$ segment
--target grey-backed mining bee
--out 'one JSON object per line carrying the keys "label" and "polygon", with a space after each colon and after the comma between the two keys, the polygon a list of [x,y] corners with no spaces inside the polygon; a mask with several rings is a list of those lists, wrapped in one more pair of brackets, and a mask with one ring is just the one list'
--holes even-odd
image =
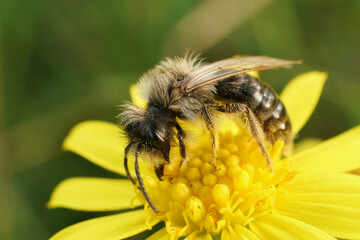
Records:
{"label": "grey-backed mining bee", "polygon": [[263,155],[271,172],[272,170],[270,158],[263,141],[267,140],[271,145],[275,140],[282,139],[286,145],[292,145],[293,139],[291,132],[291,124],[283,104],[274,90],[256,77],[247,74],[251,71],[257,71],[290,66],[300,61],[291,61],[261,56],[247,56],[235,57],[208,64],[202,62],[198,57],[186,56],[182,58],[167,58],[154,68],[143,75],[138,86],[147,101],[146,109],[142,109],[130,103],[123,105],[123,112],[119,115],[120,123],[128,137],[129,143],[125,150],[124,165],[129,179],[135,184],[135,180],[131,177],[128,167],[127,154],[133,151],[135,155],[135,170],[140,189],[152,210],[159,212],[149,197],[143,184],[138,165],[138,156],[141,151],[150,154],[149,160],[154,167],[157,175],[161,180],[164,165],[169,163],[169,156],[170,148],[176,144],[175,137],[177,138],[182,162],[186,160],[186,151],[184,140],[186,134],[176,120],[193,120],[200,116],[204,121],[211,136],[213,152],[213,165],[216,170],[216,132],[214,128],[214,117],[217,112],[230,113],[237,113],[241,116],[239,120],[245,121],[251,135],[256,142],[262,155]]}

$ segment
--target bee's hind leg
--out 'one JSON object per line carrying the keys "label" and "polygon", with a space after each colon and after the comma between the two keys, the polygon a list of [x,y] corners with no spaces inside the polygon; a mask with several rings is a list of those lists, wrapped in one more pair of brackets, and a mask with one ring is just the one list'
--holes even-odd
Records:
{"label": "bee's hind leg", "polygon": [[217,152],[216,139],[216,135],[214,127],[214,124],[211,115],[209,111],[209,106],[204,105],[203,108],[203,115],[208,131],[210,132],[213,154],[212,164],[216,172],[218,170],[216,166]]}
{"label": "bee's hind leg", "polygon": [[272,164],[271,163],[271,159],[267,150],[264,144],[265,139],[265,135],[262,127],[258,119],[250,108],[244,104],[238,103],[232,103],[234,104],[229,104],[221,105],[217,106],[216,109],[221,112],[230,113],[238,113],[242,114],[246,121],[250,134],[257,144],[259,148],[260,152],[264,157],[266,161],[268,168],[270,172],[273,172]]}

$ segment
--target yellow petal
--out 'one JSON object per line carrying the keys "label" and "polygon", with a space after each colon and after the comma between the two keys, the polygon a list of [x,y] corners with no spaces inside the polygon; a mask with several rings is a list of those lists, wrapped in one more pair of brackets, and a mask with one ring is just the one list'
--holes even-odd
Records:
{"label": "yellow petal", "polygon": [[248,74],[253,76],[257,78],[260,78],[259,73],[258,71],[251,71],[246,74]]}
{"label": "yellow petal", "polygon": [[250,228],[253,232],[257,234],[260,239],[283,240],[297,240],[301,239],[308,240],[336,240],[328,234],[312,226],[298,220],[277,214],[270,214],[256,220],[250,224]]}
{"label": "yellow petal", "polygon": [[[117,126],[111,123],[100,121],[87,121],[78,124],[73,128],[65,139],[63,145],[63,150],[71,151],[104,168],[111,171],[122,175],[126,175],[123,165],[124,151],[127,144],[124,132]],[[142,176],[150,175],[154,177],[153,167],[140,159],[139,161],[140,169]],[[134,157],[130,155],[129,158],[129,168],[132,176],[135,176],[134,165]]]}
{"label": "yellow petal", "polygon": [[230,231],[229,230],[225,228],[225,229],[222,230],[221,235],[221,240],[230,240],[238,237],[234,234],[230,233]]}
{"label": "yellow petal", "polygon": [[287,191],[290,193],[308,193],[312,192],[314,193],[318,192],[337,193],[353,193],[360,194],[360,177],[352,174],[342,173],[333,173],[329,174],[318,174],[314,175],[302,174],[297,175],[286,187]]}
{"label": "yellow petal", "polygon": [[63,145],[63,150],[71,151],[80,155],[90,161],[106,169],[120,174],[125,175],[125,171],[123,167],[124,149],[127,143],[126,139],[121,134],[121,130],[115,124],[99,121],[87,121],[76,125],[65,139]]}
{"label": "yellow petal", "polygon": [[[71,178],[62,182],[56,187],[51,196],[48,207],[52,208],[61,207],[84,211],[110,211],[130,208],[132,200],[136,195],[132,183],[128,180],[109,179],[97,178],[82,178]],[[134,201],[135,207],[142,204],[138,201]]]}
{"label": "yellow petal", "polygon": [[297,153],[305,150],[309,148],[313,147],[318,144],[322,142],[323,142],[323,140],[315,138],[305,138],[296,143],[294,149],[294,153]]}
{"label": "yellow petal", "polygon": [[212,236],[206,231],[198,231],[194,232],[184,239],[187,240],[212,240]]}
{"label": "yellow petal", "polygon": [[251,231],[247,228],[244,227],[240,225],[238,225],[234,227],[234,229],[237,235],[239,240],[259,240],[259,238]]}
{"label": "yellow petal", "polygon": [[226,228],[222,231],[221,236],[221,240],[234,240],[232,239],[241,240],[259,240],[259,238],[246,228],[240,225],[236,225],[234,229],[235,231],[236,232],[232,233]]}
{"label": "yellow petal", "polygon": [[145,239],[147,240],[170,240],[170,236],[167,232],[165,228],[162,228],[162,229],[156,232],[149,237]]}
{"label": "yellow petal", "polygon": [[294,155],[289,158],[296,162],[298,166],[298,170],[305,172],[328,173],[329,171],[336,172],[345,172],[350,171],[356,169],[360,166],[360,153],[359,149],[360,143],[360,126],[348,131],[340,135]]}
{"label": "yellow petal", "polygon": [[308,120],[316,106],[320,97],[324,84],[328,76],[328,73],[322,72],[312,71],[298,76],[291,81],[285,88],[281,94],[280,98],[283,102],[285,106],[292,124],[293,133],[298,133]]}
{"label": "yellow petal", "polygon": [[130,88],[130,94],[131,100],[137,107],[141,108],[145,108],[147,103],[146,104],[146,100],[142,97],[142,95],[139,90],[138,86],[136,84],[132,84]]}
{"label": "yellow petal", "polygon": [[[91,240],[118,240],[126,238],[134,235],[146,230],[147,229],[146,224],[147,215],[144,210],[140,210],[127,212],[89,220],[82,222],[76,224],[68,227],[62,230],[53,236],[50,240],[78,240],[82,239]],[[154,225],[159,221],[151,219],[150,224],[152,226]]]}
{"label": "yellow petal", "polygon": [[297,219],[313,226],[338,238],[360,238],[360,194],[338,193],[293,193],[295,194],[290,194],[279,196],[276,205],[277,212],[284,215]]}

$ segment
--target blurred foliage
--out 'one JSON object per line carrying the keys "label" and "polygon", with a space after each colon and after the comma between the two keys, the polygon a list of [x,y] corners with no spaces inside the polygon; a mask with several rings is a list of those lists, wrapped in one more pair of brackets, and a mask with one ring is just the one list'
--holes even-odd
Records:
{"label": "blurred foliage", "polygon": [[279,91],[291,78],[302,72],[313,70],[328,71],[330,76],[319,105],[309,123],[299,135],[299,139],[308,137],[329,138],[360,123],[360,116],[358,96],[360,89],[359,75],[360,49],[359,43],[360,35],[360,2],[356,0],[312,1],[266,0],[248,1],[244,0],[208,1],[192,0],[114,1],[88,1],[0,0],[0,163],[1,169],[0,202],[4,208],[0,218],[0,239],[46,239],[62,228],[79,221],[105,214],[77,212],[63,209],[47,210],[46,203],[52,190],[61,180],[73,176],[119,177],[98,167],[73,154],[60,152],[61,141],[73,125],[81,121],[95,119],[115,122],[115,117],[118,112],[116,105],[129,98],[128,87],[138,79],[144,71],[152,67],[165,56],[183,55],[185,48],[201,51],[208,60],[214,61],[237,54],[266,55],[288,59],[301,59],[304,63],[289,70],[262,72],[261,77]]}

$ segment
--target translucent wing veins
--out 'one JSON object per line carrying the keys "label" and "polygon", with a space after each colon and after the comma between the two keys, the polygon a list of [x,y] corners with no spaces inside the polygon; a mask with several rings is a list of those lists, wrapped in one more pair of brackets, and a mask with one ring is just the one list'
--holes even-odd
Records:
{"label": "translucent wing veins", "polygon": [[234,76],[244,73],[252,71],[259,71],[268,69],[272,69],[280,67],[286,68],[291,66],[293,64],[298,64],[302,61],[294,61],[272,58],[265,56],[244,56],[242,57],[238,57],[230,58],[222,60],[206,65],[200,67],[187,75],[184,79],[182,84],[181,91],[185,92],[189,92],[199,87],[213,83]]}

